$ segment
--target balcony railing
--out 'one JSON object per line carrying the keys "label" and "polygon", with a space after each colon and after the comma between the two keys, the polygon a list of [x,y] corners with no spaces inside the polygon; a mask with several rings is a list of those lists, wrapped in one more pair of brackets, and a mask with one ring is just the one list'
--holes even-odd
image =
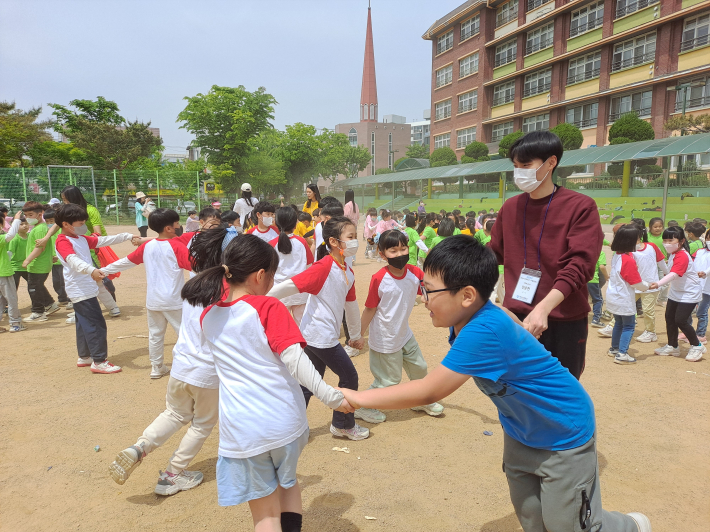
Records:
{"label": "balcony railing", "polygon": [[523,98],[546,92],[550,90],[551,82],[547,82],[543,84],[538,83],[536,86],[528,88],[529,89],[524,89],[523,94]]}
{"label": "balcony railing", "polygon": [[460,36],[460,41],[463,41],[476,34],[479,33],[480,29],[480,25],[470,26],[467,30],[462,30]]}
{"label": "balcony railing", "polygon": [[[686,109],[690,109],[697,108],[706,107],[710,106],[710,96],[701,96],[703,97],[692,98],[686,99]],[[675,112],[681,112],[683,108],[683,103],[682,98],[680,101],[676,101],[675,108]]]}
{"label": "balcony railing", "polygon": [[477,109],[477,102],[466,102],[464,103],[459,103],[458,108],[458,113],[461,113]]}
{"label": "balcony railing", "polygon": [[597,126],[598,120],[597,118],[592,118],[594,119],[580,120],[574,121],[570,123],[581,129],[584,128]]}
{"label": "balcony railing", "polygon": [[441,77],[437,77],[436,82],[436,88],[450,84],[452,82],[452,78],[451,74],[449,74]]}
{"label": "balcony railing", "polygon": [[496,68],[515,61],[516,59],[517,54],[507,54],[503,57],[497,58],[494,62],[494,68]]}
{"label": "balcony railing", "polygon": [[515,101],[514,100],[514,94],[510,94],[510,95],[495,97],[494,98],[492,102],[492,106],[496,106],[501,105]]}
{"label": "balcony railing", "polygon": [[475,141],[476,140],[475,138],[469,139],[463,138],[465,139],[458,139],[457,142],[457,149],[464,148],[469,144]]}
{"label": "balcony railing", "polygon": [[638,1],[628,4],[623,7],[617,7],[615,17],[617,19],[647,7],[654,4],[659,3],[660,0],[636,0]]}
{"label": "balcony railing", "polygon": [[448,108],[447,109],[435,112],[435,120],[439,120],[443,119],[448,118],[451,116],[451,110],[452,109]]}
{"label": "balcony railing", "polygon": [[629,111],[610,112],[609,117],[609,123],[614,122],[622,116],[629,113],[635,113],[638,117],[650,116],[651,112],[651,106],[638,109],[633,109]]}
{"label": "balcony railing", "polygon": [[512,131],[513,130],[510,131],[497,134],[498,133],[494,132],[492,134],[491,142],[497,142],[499,141]]}
{"label": "balcony railing", "polygon": [[603,17],[598,17],[584,24],[579,25],[574,27],[571,27],[570,32],[570,38],[580,35],[598,27],[603,24]]}
{"label": "balcony railing", "polygon": [[477,73],[478,72],[478,68],[477,65],[474,69],[474,67],[470,67],[466,69],[461,69],[459,75],[460,78],[466,77],[466,76]]}
{"label": "balcony railing", "polygon": [[448,38],[446,41],[437,43],[437,55],[442,53],[452,48],[453,46],[453,40],[449,41]]}
{"label": "balcony railing", "polygon": [[613,72],[629,67],[641,64],[655,60],[655,50],[650,52],[649,52],[613,62],[611,66],[611,71]]}
{"label": "balcony railing", "polygon": [[527,11],[531,11],[551,1],[552,0],[528,0],[527,5]]}
{"label": "balcony railing", "polygon": [[710,43],[710,38],[709,34],[704,36],[698,37],[693,39],[687,40],[681,42],[681,51],[686,51],[701,47]]}
{"label": "balcony railing", "polygon": [[587,71],[577,74],[570,76],[568,74],[567,85],[569,85],[595,78],[600,76],[600,68]]}
{"label": "balcony railing", "polygon": [[496,19],[496,29],[518,18],[518,9],[511,11],[504,15],[498,15]]}
{"label": "balcony railing", "polygon": [[549,47],[554,44],[554,39],[552,36],[537,43],[527,43],[526,48],[526,56],[531,54]]}

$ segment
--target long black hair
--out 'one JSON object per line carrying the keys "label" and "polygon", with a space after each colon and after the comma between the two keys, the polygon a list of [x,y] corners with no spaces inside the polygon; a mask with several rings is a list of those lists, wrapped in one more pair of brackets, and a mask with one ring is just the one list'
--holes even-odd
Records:
{"label": "long black hair", "polygon": [[643,243],[648,242],[648,235],[644,219],[638,218],[632,218],[631,223],[635,225],[639,228],[640,237]]}
{"label": "long black hair", "polygon": [[348,225],[354,225],[350,219],[344,216],[337,216],[329,219],[323,226],[322,234],[324,242],[317,248],[317,260],[320,260],[329,254],[329,241],[331,237],[335,238],[339,240],[342,233]]}
{"label": "long black hair", "polygon": [[436,213],[427,213],[423,218],[422,216],[419,226],[417,227],[417,231],[420,235],[428,225],[430,223],[433,221],[436,222],[437,218]]}
{"label": "long black hair", "polygon": [[671,226],[666,228],[663,232],[662,237],[664,240],[669,239],[678,239],[679,243],[682,239],[683,242],[680,247],[684,248],[689,254],[690,252],[689,244],[686,237],[685,232],[680,226]]}
{"label": "long black hair", "polygon": [[242,191],[241,196],[247,202],[250,207],[253,207],[254,205],[252,198],[252,191],[250,190],[248,191]]}
{"label": "long black hair", "polygon": [[68,185],[61,191],[61,195],[70,203],[78,205],[86,209],[87,207],[87,203],[80,189],[76,186],[72,185]]}
{"label": "long black hair", "polygon": [[[306,188],[311,190],[314,194],[315,198],[315,201],[318,202],[318,203],[320,207],[321,201],[321,196],[317,185],[315,184],[309,184]],[[310,209],[311,207],[311,201],[309,198],[306,203],[306,208]]]}
{"label": "long black hair", "polygon": [[348,189],[350,190],[345,191],[345,198],[344,205],[347,205],[348,201],[353,203],[353,209],[356,209],[355,196],[354,192],[352,189]]}
{"label": "long black hair", "polygon": [[280,232],[278,240],[278,251],[283,254],[290,254],[292,251],[292,244],[289,236],[294,230],[298,222],[298,216],[296,211],[291,207],[280,207],[275,214],[275,223]]}
{"label": "long black hair", "polygon": [[187,282],[184,286],[181,293],[182,297],[194,306],[199,305],[205,307],[216,303],[224,297],[225,293],[224,281],[231,285],[243,284],[249,275],[263,269],[268,274],[272,275],[276,272],[279,261],[277,253],[273,247],[259,238],[251,234],[243,235],[232,240],[222,253],[221,248],[221,239],[216,238],[217,233],[225,229],[204,231],[200,236],[204,236],[214,232],[211,238],[205,239],[201,245],[207,247],[211,257],[215,257],[219,249],[220,262],[203,270],[195,277]]}

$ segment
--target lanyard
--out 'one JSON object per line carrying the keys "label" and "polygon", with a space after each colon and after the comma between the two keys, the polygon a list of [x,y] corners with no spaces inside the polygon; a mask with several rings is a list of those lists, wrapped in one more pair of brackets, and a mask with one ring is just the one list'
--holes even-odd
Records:
{"label": "lanyard", "polygon": [[[556,191],[557,187],[555,186],[548,202],[544,216],[538,243],[537,255],[538,265],[538,271],[541,271],[541,263],[540,246],[545,223],[546,219],[549,209],[549,207]],[[528,194],[525,207],[524,214],[523,240],[524,250],[524,268],[526,268],[527,253],[526,242],[526,213],[530,195]]]}

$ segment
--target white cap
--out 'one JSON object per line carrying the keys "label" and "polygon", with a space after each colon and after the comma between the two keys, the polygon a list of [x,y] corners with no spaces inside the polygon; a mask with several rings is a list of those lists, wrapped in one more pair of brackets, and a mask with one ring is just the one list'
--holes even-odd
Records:
{"label": "white cap", "polygon": [[241,186],[241,191],[245,192],[247,191],[251,192],[251,185],[248,183],[243,183]]}
{"label": "white cap", "polygon": [[55,198],[51,198],[48,203],[51,205],[60,204],[61,202],[59,199]]}
{"label": "white cap", "polygon": [[136,199],[138,199],[146,197],[144,193],[142,192],[137,192],[136,195]]}

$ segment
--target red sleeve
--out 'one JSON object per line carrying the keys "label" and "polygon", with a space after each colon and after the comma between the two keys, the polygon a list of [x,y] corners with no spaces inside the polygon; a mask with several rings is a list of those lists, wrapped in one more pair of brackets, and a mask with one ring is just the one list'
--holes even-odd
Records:
{"label": "red sleeve", "polygon": [[689,255],[685,252],[676,252],[673,257],[673,264],[671,268],[670,273],[676,273],[679,277],[683,277],[687,270],[690,262]]}
{"label": "red sleeve", "polygon": [[[424,274],[422,270],[416,266],[407,264],[407,269],[415,275],[419,280],[421,282],[423,279]],[[417,291],[417,295],[421,295],[421,284],[420,284]]]}
{"label": "red sleeve", "polygon": [[181,236],[173,238],[176,240],[186,246],[190,243],[190,241],[194,236],[197,233],[193,231],[194,232],[184,232]]}
{"label": "red sleeve", "polygon": [[[298,240],[304,247],[306,252],[307,264],[308,265],[313,264],[314,262],[314,258],[311,250],[310,247],[304,238],[300,236],[297,235],[293,237],[294,240]],[[278,239],[274,240],[278,242]]]}
{"label": "red sleeve", "polygon": [[270,241],[269,242],[270,245],[275,248],[277,247],[279,238],[278,237]]}
{"label": "red sleeve", "polygon": [[257,228],[256,224],[255,226],[254,226],[247,231],[247,234],[253,234]]}
{"label": "red sleeve", "polygon": [[620,275],[622,279],[631,285],[634,285],[642,282],[637,265],[633,257],[629,254],[623,254],[621,257],[622,263],[620,271]]}
{"label": "red sleeve", "polygon": [[661,262],[659,261],[665,260],[665,257],[658,247],[653,243],[649,242],[648,245],[653,246],[651,247],[655,250],[656,256],[656,262]]}
{"label": "red sleeve", "polygon": [[306,346],[306,342],[303,337],[296,323],[285,305],[279,300],[273,297],[261,296],[248,296],[242,300],[250,305],[256,310],[261,322],[270,347],[273,352],[279,354],[289,347],[295,344],[299,344],[302,348]]}
{"label": "red sleeve", "polygon": [[349,302],[356,301],[356,297],[355,284],[354,281],[351,287],[346,296],[346,302]]}
{"label": "red sleeve", "polygon": [[169,240],[171,246],[176,257],[179,267],[183,269],[188,271],[192,271],[192,266],[190,262],[190,255],[188,250],[184,243],[175,241],[178,240],[174,238]]}
{"label": "red sleeve", "polygon": [[372,276],[366,301],[365,302],[365,308],[377,308],[381,299],[379,295],[379,288],[380,284],[386,273],[386,266]]}
{"label": "red sleeve", "polygon": [[84,236],[88,244],[90,249],[96,249],[98,242],[98,237],[93,235],[89,236]]}
{"label": "red sleeve", "polygon": [[141,245],[134,251],[127,256],[128,259],[135,264],[141,264],[144,262],[143,257],[145,246],[149,243],[145,243]]}
{"label": "red sleeve", "polygon": [[316,262],[309,268],[301,273],[296,275],[291,279],[301,293],[318,294],[326,281],[330,273],[333,260],[330,255]]}
{"label": "red sleeve", "polygon": [[64,234],[60,234],[57,238],[56,243],[56,252],[66,261],[69,256],[76,253],[72,245]]}

